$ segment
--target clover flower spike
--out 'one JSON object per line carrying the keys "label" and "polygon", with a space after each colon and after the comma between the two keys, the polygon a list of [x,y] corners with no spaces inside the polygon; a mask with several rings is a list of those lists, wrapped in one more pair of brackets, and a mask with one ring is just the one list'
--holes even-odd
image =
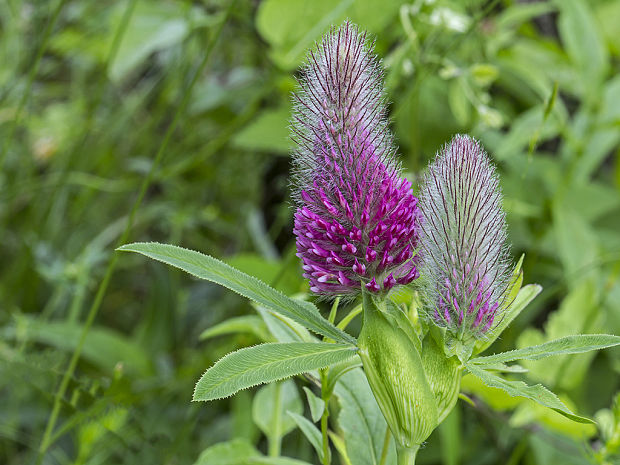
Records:
{"label": "clover flower spike", "polygon": [[395,148],[386,117],[386,106],[380,65],[369,50],[372,45],[358,28],[346,22],[338,29],[333,28],[309,55],[299,83],[299,91],[294,95],[295,111],[291,128],[296,146],[293,154],[295,195],[297,203],[294,230],[298,254],[303,263],[304,276],[310,281],[310,288],[315,293],[328,296],[359,294],[362,285],[372,292],[382,293],[399,284],[408,284],[419,276],[413,257],[418,244],[416,221],[419,212],[416,198],[412,195],[410,182],[403,177],[395,160]]}
{"label": "clover flower spike", "polygon": [[498,320],[498,315],[505,306],[510,276],[505,217],[501,204],[502,200],[498,177],[481,145],[469,136],[457,135],[441,151],[430,166],[424,181],[420,198],[421,219],[420,224],[421,259],[420,266],[421,272],[425,277],[425,296],[432,313],[432,319],[440,326],[446,327],[462,337],[482,337]]}

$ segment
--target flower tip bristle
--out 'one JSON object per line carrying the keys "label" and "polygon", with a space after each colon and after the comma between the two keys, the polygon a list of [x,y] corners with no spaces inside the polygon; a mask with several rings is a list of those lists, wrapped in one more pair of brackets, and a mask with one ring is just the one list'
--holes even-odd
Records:
{"label": "flower tip bristle", "polygon": [[488,156],[478,141],[467,135],[457,135],[444,146],[430,165],[422,186],[420,201],[421,216],[420,227],[421,259],[421,270],[426,277],[424,291],[428,306],[433,309],[430,319],[440,326],[446,327],[463,338],[481,338],[492,327],[505,303],[506,293],[509,282],[509,255],[506,232],[505,215],[501,205],[502,199],[498,176]]}
{"label": "flower tip bristle", "polygon": [[395,149],[386,118],[386,107],[381,70],[365,34],[348,21],[338,28],[332,28],[309,54],[300,79],[298,92],[294,96],[295,112],[291,127],[295,148],[293,152],[294,176],[297,205],[294,230],[298,253],[303,263],[304,275],[310,282],[312,292],[328,296],[356,295],[363,287],[374,293],[387,292],[398,284],[407,284],[417,277],[412,255],[418,245],[417,218],[419,210],[409,182],[403,178],[395,158]]}

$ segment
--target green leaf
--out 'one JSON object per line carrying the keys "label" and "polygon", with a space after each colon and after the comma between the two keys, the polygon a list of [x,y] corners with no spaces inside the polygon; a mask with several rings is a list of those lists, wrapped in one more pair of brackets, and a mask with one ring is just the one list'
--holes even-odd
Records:
{"label": "green leaf", "polygon": [[459,78],[451,80],[448,86],[448,103],[452,113],[460,125],[466,127],[470,122],[472,110],[472,106],[467,94],[467,84],[464,77],[459,77]]}
{"label": "green leaf", "polygon": [[[529,371],[520,365],[517,364],[509,365],[499,362],[495,363],[484,364],[484,369],[488,371],[494,371],[508,373],[526,373]],[[471,360],[473,361],[477,359]]]}
{"label": "green leaf", "polygon": [[227,355],[206,371],[196,385],[193,401],[204,401],[227,397],[242,389],[248,388],[263,383],[267,383],[300,374],[314,369],[323,368],[331,364],[343,361],[354,356],[356,351],[355,347],[349,345],[324,343],[268,343],[238,350]]}
{"label": "green leaf", "polygon": [[376,33],[380,32],[398,12],[402,2],[398,0],[386,0],[380,3],[349,0],[314,0],[310,2],[292,2],[288,0],[266,0],[261,3],[256,16],[256,28],[261,35],[271,46],[270,56],[281,67],[287,69],[295,68],[300,62],[305,54],[331,25],[337,26],[347,18],[359,25],[364,29]]}
{"label": "green leaf", "polygon": [[593,423],[590,419],[576,415],[553,393],[540,384],[530,386],[522,381],[510,381],[488,372],[473,363],[468,363],[466,366],[470,373],[478,378],[488,386],[501,389],[513,397],[525,397],[531,399],[544,406],[548,407],[577,422],[582,423]]}
{"label": "green leaf", "polygon": [[340,463],[343,465],[352,465],[351,461],[348,456],[345,443],[343,437],[337,434],[330,430],[328,430],[328,434],[331,440],[333,445],[337,451],[340,456]]}
{"label": "green leaf", "polygon": [[[618,129],[620,125],[620,74],[616,73],[615,77],[605,82],[601,90],[602,94],[596,99],[601,103],[594,109],[583,111],[575,116],[579,121],[583,117],[583,124],[575,125],[575,136],[581,141],[579,150],[575,150],[575,174],[573,184],[574,188],[565,193],[571,200],[578,198],[579,202],[573,207],[583,214],[586,219],[591,220],[593,214],[602,214],[600,209],[618,201],[618,194],[613,194],[604,198],[600,192],[597,199],[584,197],[581,191],[587,191],[598,186],[605,188],[607,184],[599,183],[594,183],[595,174],[611,153],[617,147],[620,140],[620,133]],[[584,210],[580,208],[584,202],[589,206]],[[607,188],[613,188],[611,184]]]}
{"label": "green leaf", "polygon": [[342,376],[351,371],[357,368],[362,368],[362,363],[360,357],[355,357],[348,360],[332,365],[328,371],[327,378],[327,382],[326,386],[327,392],[332,393],[338,381]]}
{"label": "green leaf", "polygon": [[[321,463],[326,463],[324,455],[322,440],[322,434],[314,424],[304,417],[298,414],[289,411],[288,413],[294,420],[304,435],[315,449]],[[330,463],[331,457],[330,449],[328,447],[328,454],[327,463]]]}
{"label": "green leaf", "polygon": [[311,465],[306,462],[300,460],[283,457],[264,457],[255,448],[245,441],[237,439],[213,445],[203,451],[194,465]]}
{"label": "green leaf", "polygon": [[489,356],[480,357],[470,360],[470,363],[480,365],[499,363],[517,360],[536,360],[550,356],[566,354],[577,354],[612,347],[620,344],[620,336],[600,334],[594,335],[587,334],[581,335],[568,336],[538,345],[520,349],[505,352]]}
{"label": "green leaf", "polygon": [[[557,252],[564,268],[567,282],[570,288],[575,287],[585,278],[596,274],[598,267],[592,267],[592,257],[596,257],[599,253],[600,247],[599,240],[595,231],[578,209],[571,202],[569,197],[563,193],[558,193],[555,197],[552,206],[553,228],[555,243],[557,247]],[[578,248],[574,244],[579,244]]]}
{"label": "green leaf", "polygon": [[474,80],[479,86],[484,87],[489,86],[492,82],[496,80],[499,74],[497,67],[491,64],[485,63],[477,63],[470,66],[469,71]]}
{"label": "green leaf", "polygon": [[[352,465],[379,465],[387,427],[386,422],[373,395],[364,373],[361,369],[355,369],[342,376],[336,385],[335,392],[341,407],[338,417],[338,424],[343,433],[347,453]],[[386,463],[395,463],[396,457],[394,440],[391,438]]]}
{"label": "green leaf", "polygon": [[214,282],[224,286],[273,310],[296,321],[311,330],[340,342],[356,344],[355,338],[340,330],[320,315],[317,307],[310,303],[291,299],[258,279],[241,272],[212,257],[194,251],[171,245],[155,243],[134,243],[121,246],[116,250],[137,252],[154,259],[181,269],[199,278]]}
{"label": "green leaf", "polygon": [[[189,32],[189,26],[184,17],[185,13],[177,4],[170,2],[153,2],[139,1],[136,6],[125,32],[122,37],[119,47],[114,60],[110,65],[108,72],[110,77],[114,81],[120,81],[144,61],[153,53],[170,47],[183,41]],[[114,23],[112,30],[116,31],[126,8],[123,1],[113,16]]]}
{"label": "green leaf", "polygon": [[254,422],[269,439],[270,442],[275,441],[280,442],[283,437],[294,429],[296,424],[294,420],[286,413],[290,411],[298,413],[303,413],[303,404],[296,385],[294,381],[290,379],[281,382],[271,383],[259,389],[253,400],[252,409],[252,417]]}
{"label": "green leaf", "polygon": [[501,322],[489,330],[486,334],[484,339],[477,341],[474,347],[474,353],[477,354],[482,352],[488,348],[501,334],[508,326],[521,312],[542,290],[541,286],[537,284],[531,284],[521,288],[511,305],[503,312]]}
{"label": "green leaf", "polygon": [[518,4],[513,4],[508,8],[505,9],[494,19],[496,23],[496,27],[501,30],[512,28],[517,26],[534,18],[551,12],[555,10],[554,6],[545,2],[535,2],[537,3]]}
{"label": "green leaf", "polygon": [[[148,353],[132,339],[112,329],[100,327],[92,327],[89,332],[87,342],[83,347],[81,357],[100,367],[108,373],[112,373],[117,365],[122,364],[123,370],[132,373],[138,373],[144,376],[152,371],[152,365]],[[15,321],[15,325],[6,325],[0,332],[0,339],[11,339],[46,344],[69,352],[75,350],[83,330],[82,325],[66,322],[41,321],[21,314]]]}
{"label": "green leaf", "polygon": [[256,394],[247,390],[237,392],[235,396],[231,398],[230,405],[231,420],[230,433],[230,437],[235,438],[244,439],[253,444],[258,440],[259,431],[253,420],[252,411],[253,400],[256,398]]}
{"label": "green leaf", "polygon": [[238,465],[246,459],[260,454],[254,447],[244,440],[235,439],[229,442],[219,443],[209,447],[202,452],[194,465]]}
{"label": "green leaf", "polygon": [[491,387],[487,385],[479,378],[468,372],[462,377],[461,384],[461,390],[468,399],[460,398],[475,407],[478,400],[480,400],[497,412],[504,412],[515,409],[521,405],[528,402],[528,399],[521,397],[514,397],[508,394],[505,390],[495,387]]}
{"label": "green leaf", "polygon": [[207,329],[200,334],[199,339],[204,340],[218,336],[223,335],[243,333],[253,334],[262,341],[268,341],[272,339],[263,320],[258,315],[246,315],[237,317],[230,318],[212,327]]}
{"label": "green leaf", "polygon": [[616,55],[620,55],[620,36],[617,29],[618,25],[617,17],[618,19],[620,16],[620,2],[617,1],[613,2],[598,2],[594,4],[596,18],[601,27],[601,32],[605,39],[610,50]]}
{"label": "green leaf", "polygon": [[287,154],[290,150],[292,146],[288,129],[292,111],[290,107],[283,107],[281,108],[265,110],[250,123],[233,137],[232,142],[235,147],[247,150],[270,152],[277,154]]}
{"label": "green leaf", "polygon": [[[597,435],[597,425],[590,423],[578,423],[551,409],[545,407],[535,402],[526,400],[518,405],[511,415],[509,423],[511,427],[516,428],[527,427],[536,424],[547,429],[572,438],[580,443]],[[563,398],[562,401],[573,411],[576,407],[568,398]]]}
{"label": "green leaf", "polygon": [[307,387],[303,387],[305,393],[307,398],[311,413],[312,421],[316,422],[320,419],[324,411],[325,407],[325,401],[317,396]]}
{"label": "green leaf", "polygon": [[581,0],[556,0],[555,2],[559,10],[558,28],[560,37],[567,52],[573,62],[581,71],[584,84],[594,86],[603,75],[608,63],[609,57],[600,29],[594,18],[588,2]]}
{"label": "green leaf", "polygon": [[312,465],[307,462],[296,459],[285,457],[269,457],[257,456],[246,459],[237,465]]}
{"label": "green leaf", "polygon": [[[541,344],[549,341],[576,334],[600,334],[605,326],[603,322],[605,312],[601,311],[601,303],[598,296],[598,285],[595,278],[591,277],[583,280],[570,288],[569,292],[562,301],[558,310],[550,314],[542,331],[536,328],[528,327],[517,337],[516,348],[518,349]],[[581,385],[584,379],[588,375],[590,364],[596,355],[595,351],[576,355],[563,355],[536,361],[524,360],[524,365],[529,371],[528,376],[530,380],[540,382],[552,389],[571,391]]]}
{"label": "green leaf", "polygon": [[277,342],[318,342],[318,340],[310,334],[306,328],[292,320],[255,303],[254,307]]}

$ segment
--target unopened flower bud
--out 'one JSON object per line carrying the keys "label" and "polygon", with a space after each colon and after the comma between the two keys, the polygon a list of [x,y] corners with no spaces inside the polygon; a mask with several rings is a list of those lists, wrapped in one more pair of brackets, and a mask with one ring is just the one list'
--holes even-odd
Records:
{"label": "unopened flower bud", "polygon": [[421,255],[420,271],[425,277],[425,295],[431,314],[429,318],[439,326],[447,328],[453,337],[471,346],[472,341],[483,336],[498,320],[498,314],[504,305],[510,280],[509,258],[506,236],[505,214],[501,205],[502,198],[497,175],[481,145],[469,136],[457,135],[442,150],[430,166],[423,185],[420,205],[422,213],[421,226]]}

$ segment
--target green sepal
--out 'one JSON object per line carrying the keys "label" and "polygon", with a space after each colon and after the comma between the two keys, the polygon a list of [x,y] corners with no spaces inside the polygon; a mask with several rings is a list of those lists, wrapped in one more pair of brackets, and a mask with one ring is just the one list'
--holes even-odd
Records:
{"label": "green sepal", "polygon": [[466,342],[460,339],[456,338],[453,334],[446,330],[445,334],[445,338],[444,353],[449,358],[456,356],[464,365],[471,357],[473,352],[474,347],[476,340],[472,341]]}
{"label": "green sepal", "polygon": [[363,306],[364,318],[362,330],[358,339],[359,354],[362,361],[365,373],[378,404],[397,442],[404,448],[412,448],[425,441],[438,424],[438,413],[434,395],[424,372],[420,355],[410,337],[391,319],[386,318],[386,305],[384,300],[375,300],[367,291],[363,291]]}
{"label": "green sepal", "polygon": [[522,265],[524,260],[525,254],[522,254],[518,262],[514,268],[511,276],[511,280],[507,290],[507,296],[505,300],[504,308],[509,306],[513,303],[521,288],[523,283],[523,276]]}
{"label": "green sepal", "polygon": [[400,306],[388,299],[385,300],[385,311],[384,316],[389,320],[391,324],[400,328],[410,339],[415,346],[419,354],[422,350],[422,344],[415,327],[407,315]]}
{"label": "green sepal", "polygon": [[458,399],[461,378],[464,367],[456,356],[446,357],[442,345],[441,346],[431,334],[424,339],[422,357],[422,362],[425,373],[436,401],[438,412],[438,423],[441,423],[452,410]]}

